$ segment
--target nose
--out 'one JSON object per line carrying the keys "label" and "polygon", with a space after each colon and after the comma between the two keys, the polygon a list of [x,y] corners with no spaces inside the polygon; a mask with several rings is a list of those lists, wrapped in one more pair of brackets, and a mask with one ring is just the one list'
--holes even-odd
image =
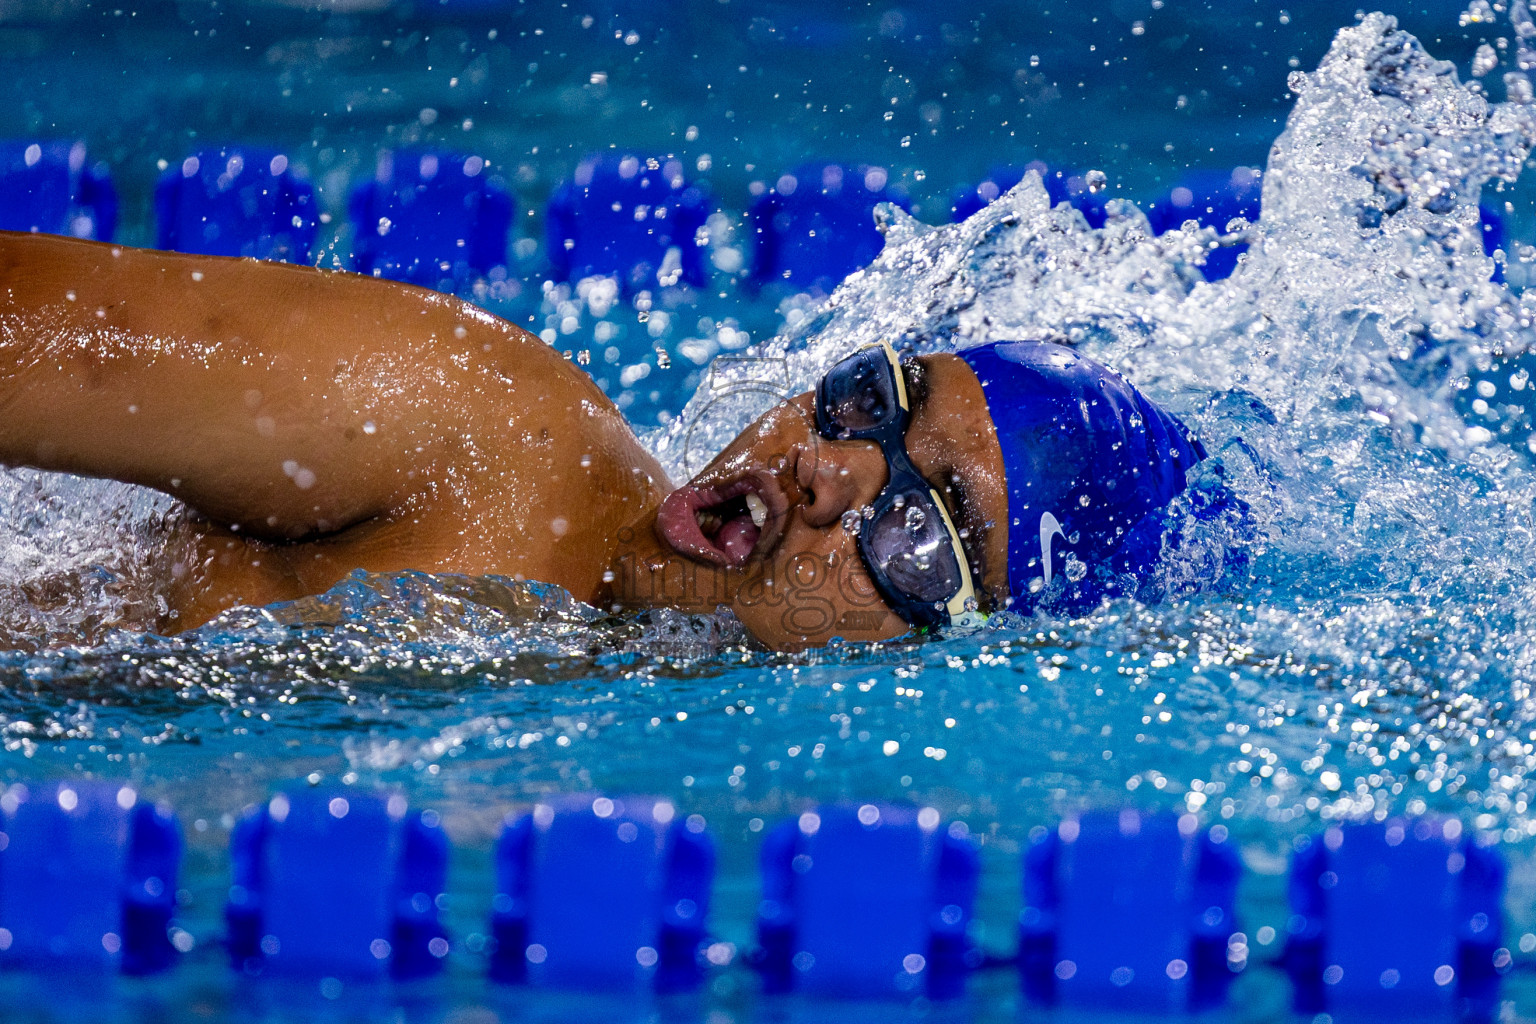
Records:
{"label": "nose", "polygon": [[886,483],[888,471],[878,445],[867,441],[830,441],[818,439],[814,444],[802,447],[796,452],[795,479],[803,493],[802,516],[808,525],[818,528],[831,525],[850,509],[860,508],[872,502]]}

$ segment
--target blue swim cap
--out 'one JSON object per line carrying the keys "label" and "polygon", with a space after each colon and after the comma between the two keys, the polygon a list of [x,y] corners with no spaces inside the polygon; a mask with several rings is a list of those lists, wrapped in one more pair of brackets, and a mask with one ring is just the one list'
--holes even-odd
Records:
{"label": "blue swim cap", "polygon": [[980,380],[1001,447],[1009,498],[1008,583],[1012,609],[1028,615],[1040,604],[1067,611],[1089,608],[1107,596],[1130,593],[1161,553],[1166,505],[1186,487],[1186,472],[1207,456],[1205,450],[1177,418],[1162,410],[1116,373],[1066,347],[1046,342],[998,342],[958,352]]}

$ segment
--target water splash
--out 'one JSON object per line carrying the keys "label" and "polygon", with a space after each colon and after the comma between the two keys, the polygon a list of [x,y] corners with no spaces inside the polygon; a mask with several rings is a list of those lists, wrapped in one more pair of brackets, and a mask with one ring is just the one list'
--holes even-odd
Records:
{"label": "water splash", "polygon": [[181,528],[185,510],[173,499],[152,490],[28,470],[0,468],[0,648],[34,649],[58,643],[98,640],[114,630],[154,629],[168,610],[164,591],[171,578],[170,567],[185,550],[188,538]]}
{"label": "water splash", "polygon": [[[1386,808],[1406,777],[1436,794],[1447,757],[1493,762],[1497,785],[1459,791],[1523,819],[1534,762],[1527,736],[1535,710],[1527,680],[1536,655],[1532,477],[1525,410],[1511,405],[1471,422],[1458,399],[1464,387],[1532,347],[1531,303],[1491,280],[1494,265],[1482,248],[1477,204],[1485,186],[1514,180],[1536,137],[1529,82],[1517,71],[1505,77],[1509,102],[1494,104],[1385,16],[1371,15],[1341,32],[1316,72],[1292,76],[1299,99],[1265,171],[1262,220],[1229,237],[1192,225],[1154,238],[1138,209],[1116,202],[1102,231],[1093,231],[1066,205],[1052,209],[1035,175],[960,226],[927,228],[896,210],[884,210],[887,246],[875,264],[848,279],[821,309],[701,390],[670,431],[653,439],[658,454],[680,475],[741,424],[710,417],[719,394],[754,397],[760,406],[812,386],[818,373],[852,348],[884,338],[920,354],[1015,338],[1066,340],[1120,370],[1191,423],[1257,516],[1245,601],[1220,594],[1143,612],[1157,627],[1130,631],[1119,607],[1075,623],[1070,647],[1117,651],[1166,648],[1153,637],[1194,636],[1218,655],[1199,663],[1211,669],[1257,665],[1269,708],[1254,717],[1286,747],[1305,735],[1312,750],[1287,772],[1262,775],[1274,812],[1313,813],[1332,798],[1353,811]],[[1176,592],[1208,576],[1230,531],[1187,546],[1163,580]],[[1194,270],[1211,247],[1240,240],[1253,244],[1230,280],[1207,284]],[[1359,792],[1337,796],[1342,761],[1369,765]],[[772,387],[745,388],[765,366],[780,371]],[[1202,668],[1176,688],[1201,693]],[[1315,691],[1341,694],[1343,702],[1316,702]]]}
{"label": "water splash", "polygon": [[[1134,205],[1115,202],[1097,232],[1069,207],[1052,208],[1035,176],[963,224],[932,229],[887,209],[885,253],[819,307],[791,306],[779,337],[715,365],[681,417],[648,440],[674,476],[685,476],[772,402],[802,390],[852,346],[884,338],[921,353],[1009,338],[1062,338],[1118,368],[1191,423],[1257,516],[1256,537],[1198,536],[1167,563],[1163,584],[1179,598],[1150,606],[1126,600],[1072,622],[999,616],[986,628],[925,645],[834,649],[789,657],[748,650],[731,621],[659,614],[616,620],[547,588],[444,577],[354,577],[319,599],[227,615],[203,630],[171,640],[109,632],[97,646],[11,655],[0,661],[5,741],[45,752],[48,738],[102,739],[170,715],[170,739],[265,727],[315,747],[326,729],[347,728],[354,770],[413,772],[458,750],[464,778],[498,778],[524,790],[600,782],[653,790],[685,777],[761,813],[795,796],[922,793],[948,807],[997,816],[1001,804],[1153,797],[1230,816],[1292,821],[1320,815],[1468,806],[1511,834],[1536,834],[1531,676],[1536,660],[1536,522],[1527,422],[1508,400],[1477,414],[1465,405],[1467,384],[1495,384],[1532,341],[1528,300],[1493,282],[1476,220],[1482,190],[1513,179],[1536,137],[1526,80],[1513,71],[1497,104],[1376,14],[1341,32],[1317,71],[1296,76],[1297,104],[1265,168],[1262,219],[1227,236],[1193,226],[1155,237]],[[148,573],[175,504],[105,483],[71,495],[94,517],[77,549],[63,504],[32,523],[37,498],[73,484],[7,473],[5,586],[105,566],[135,593],[89,597],[98,632],[143,621]],[[1199,591],[1234,539],[1251,552],[1241,588]],[[1207,284],[1197,268],[1214,244],[1251,244],[1231,279]],[[76,628],[63,612],[27,603],[46,640]],[[694,742],[676,745],[657,733],[686,726]],[[817,746],[843,754],[836,770],[822,769]]]}
{"label": "water splash", "polygon": [[[1482,250],[1477,215],[1480,190],[1490,179],[1513,182],[1533,140],[1533,113],[1526,102],[1494,103],[1457,81],[1453,65],[1432,60],[1390,17],[1373,15],[1341,33],[1316,73],[1293,75],[1301,94],[1265,172],[1263,220],[1237,238],[1192,225],[1154,238],[1141,211],[1123,200],[1111,204],[1106,228],[1095,232],[1066,205],[1052,209],[1036,174],[963,224],[929,228],[894,207],[882,210],[887,247],[871,266],[851,276],[819,310],[753,353],[763,363],[718,371],[740,383],[783,359],[785,368],[771,383],[790,394],[806,390],[835,355],[883,338],[921,352],[1020,338],[1069,340],[1178,402],[1181,387],[1209,394],[1238,387],[1252,391],[1277,411],[1297,418],[1338,390],[1331,377],[1375,395],[1383,370],[1389,375],[1379,404],[1400,420],[1425,419],[1431,445],[1462,448],[1440,394],[1425,386],[1424,364],[1448,358],[1462,371],[1488,354],[1521,351],[1530,343],[1530,311],[1490,277],[1493,266]],[[726,386],[718,381],[700,390],[676,424],[654,442],[674,470],[682,470],[683,438],[698,446],[689,421]],[[1211,247],[1243,240],[1258,242],[1232,279],[1208,285],[1194,270]]]}

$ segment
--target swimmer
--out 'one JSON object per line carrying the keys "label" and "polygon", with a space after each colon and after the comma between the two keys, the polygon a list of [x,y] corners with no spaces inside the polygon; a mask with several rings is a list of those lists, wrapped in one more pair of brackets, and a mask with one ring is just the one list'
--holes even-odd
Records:
{"label": "swimmer", "polygon": [[554,583],[600,608],[731,609],[757,640],[775,650],[888,639],[1006,608],[1079,610],[1130,587],[1159,557],[1165,508],[1205,452],[1185,428],[1114,373],[1062,346],[1040,342],[1000,343],[901,361],[888,344],[866,348],[835,364],[812,392],[780,404],[746,429],[688,485],[674,488],[619,412],[585,373],[536,337],[459,299],[395,282],[301,266],[160,252],[49,236],[0,232],[0,463],[118,480],[162,490],[188,507],[195,555],[172,567],[162,631],[191,629],[234,605],[263,605],[323,592],[354,570],[495,575]]}

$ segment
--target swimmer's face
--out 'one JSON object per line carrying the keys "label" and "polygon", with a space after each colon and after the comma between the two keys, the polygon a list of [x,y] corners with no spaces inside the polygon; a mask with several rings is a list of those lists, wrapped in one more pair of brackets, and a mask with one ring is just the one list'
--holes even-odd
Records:
{"label": "swimmer's face", "polygon": [[[878,446],[870,441],[828,441],[816,431],[811,393],[780,404],[751,425],[687,485],[670,494],[657,517],[657,530],[665,545],[696,562],[719,567],[730,580],[724,589],[733,610],[756,639],[778,650],[819,646],[836,636],[853,642],[897,638],[911,629],[881,598],[859,553],[856,536],[844,528],[844,516],[872,503],[888,481],[888,467]],[[912,419],[905,439],[913,464],[939,493],[961,535],[982,600],[998,603],[1006,593],[1007,494],[1001,453],[980,384],[968,366],[956,356],[934,355],[904,363]]]}

